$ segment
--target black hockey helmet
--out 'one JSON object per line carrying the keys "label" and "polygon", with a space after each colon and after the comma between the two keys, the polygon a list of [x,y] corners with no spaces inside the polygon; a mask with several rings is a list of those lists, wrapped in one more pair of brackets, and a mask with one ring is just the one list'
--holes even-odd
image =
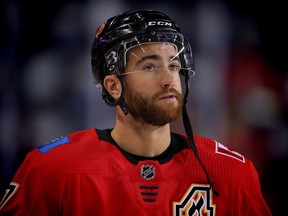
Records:
{"label": "black hockey helmet", "polygon": [[[113,106],[120,105],[124,112],[127,114],[123,98],[125,90],[125,85],[124,81],[120,75],[124,72],[126,61],[126,53],[128,49],[136,45],[149,42],[166,42],[175,44],[178,49],[178,55],[181,60],[181,68],[180,73],[185,76],[190,77],[194,74],[194,64],[191,47],[187,39],[182,34],[177,24],[166,15],[158,11],[146,9],[148,10],[143,10],[129,11],[113,17],[104,22],[97,30],[91,52],[91,60],[93,77],[97,86],[101,89],[103,98],[108,105]],[[119,100],[115,101],[113,97],[109,94],[103,86],[104,77],[111,74],[118,76],[121,81],[123,88],[122,94]]]}

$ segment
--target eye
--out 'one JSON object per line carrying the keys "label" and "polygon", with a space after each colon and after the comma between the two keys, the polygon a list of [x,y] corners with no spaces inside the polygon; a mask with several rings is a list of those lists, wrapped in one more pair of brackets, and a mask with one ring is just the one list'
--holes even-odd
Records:
{"label": "eye", "polygon": [[146,64],[143,68],[144,71],[147,72],[153,72],[157,70],[157,67],[153,64]]}
{"label": "eye", "polygon": [[181,68],[181,66],[179,64],[175,63],[169,65],[169,70],[173,72],[179,72]]}

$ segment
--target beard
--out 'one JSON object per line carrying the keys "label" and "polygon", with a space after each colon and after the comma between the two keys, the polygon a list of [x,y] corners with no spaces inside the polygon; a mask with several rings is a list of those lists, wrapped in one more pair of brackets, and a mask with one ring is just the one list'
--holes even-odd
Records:
{"label": "beard", "polygon": [[[168,89],[168,88],[151,96],[146,96],[142,93],[131,90],[126,86],[125,101],[126,106],[129,112],[136,121],[143,123],[149,124],[155,126],[162,126],[170,122],[175,121],[179,117],[182,112],[183,99],[183,95],[176,90],[172,88]],[[160,96],[172,91],[176,98],[178,103],[172,102],[165,105],[163,104],[160,105],[156,103]]]}

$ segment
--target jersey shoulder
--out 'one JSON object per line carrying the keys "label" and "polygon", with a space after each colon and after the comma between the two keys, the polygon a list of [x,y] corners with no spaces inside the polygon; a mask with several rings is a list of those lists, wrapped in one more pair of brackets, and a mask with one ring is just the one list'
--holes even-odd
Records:
{"label": "jersey shoulder", "polygon": [[255,185],[255,183],[258,188],[258,173],[252,161],[245,156],[238,152],[217,141],[210,138],[200,136],[196,136],[195,139],[196,145],[199,152],[200,159],[202,160],[208,170],[209,174],[213,175],[213,178],[220,182],[233,183],[247,187],[251,187],[251,185]]}
{"label": "jersey shoulder", "polygon": [[49,142],[49,143],[38,147],[31,152],[28,156],[34,160],[29,159],[34,163],[37,163],[39,171],[43,176],[44,179],[48,180],[56,176],[60,176],[79,173],[104,173],[108,172],[107,164],[109,164],[110,158],[109,152],[116,148],[115,146],[108,142],[100,139],[96,130],[97,129],[89,129],[87,130],[77,131]]}
{"label": "jersey shoulder", "polygon": [[210,157],[218,159],[222,158],[224,161],[227,160],[227,162],[231,162],[231,161],[235,160],[242,163],[251,162],[245,156],[238,152],[215,140],[213,139],[202,136],[196,135],[195,138],[195,140],[197,147],[201,151],[205,153],[210,155]]}
{"label": "jersey shoulder", "polygon": [[54,151],[60,150],[63,151],[62,149],[81,148],[82,145],[86,145],[90,143],[93,139],[93,142],[99,142],[98,137],[96,132],[95,129],[89,129],[87,130],[83,130],[74,132],[65,136],[62,136],[36,148],[39,151],[43,154],[50,153]]}

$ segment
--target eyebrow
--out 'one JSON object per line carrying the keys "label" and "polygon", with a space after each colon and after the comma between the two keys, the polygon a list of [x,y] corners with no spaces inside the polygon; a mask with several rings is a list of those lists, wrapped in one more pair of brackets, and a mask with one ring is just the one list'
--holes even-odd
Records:
{"label": "eyebrow", "polygon": [[[145,56],[140,58],[139,59],[136,63],[136,67],[137,66],[144,61],[148,59],[156,60],[160,60],[163,58],[159,55],[147,55],[149,56]],[[170,62],[171,60],[174,61],[176,60],[180,62],[180,60],[179,56],[170,56],[169,58]]]}

